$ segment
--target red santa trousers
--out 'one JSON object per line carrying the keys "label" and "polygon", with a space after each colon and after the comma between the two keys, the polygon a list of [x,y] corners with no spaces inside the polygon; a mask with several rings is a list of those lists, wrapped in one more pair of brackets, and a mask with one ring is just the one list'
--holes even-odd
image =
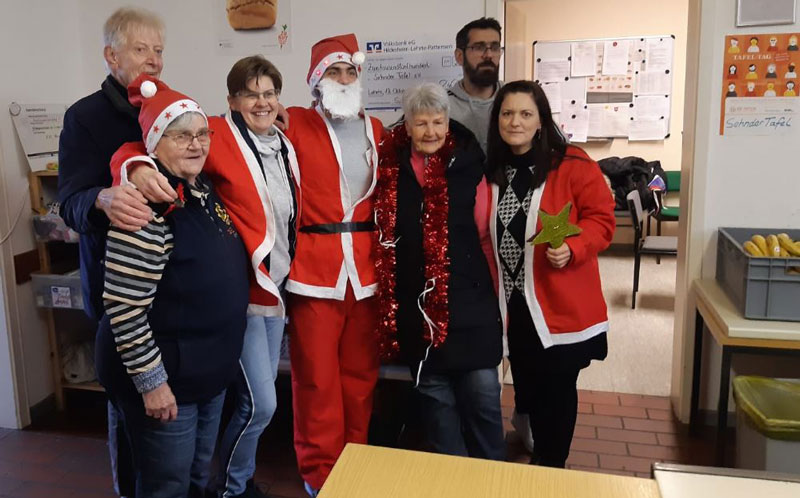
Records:
{"label": "red santa trousers", "polygon": [[289,305],[289,323],[294,422],[294,442],[300,476],[315,489],[321,488],[346,443],[366,443],[372,407],[374,387],[377,381],[379,364],[376,329],[377,325],[377,305],[375,296],[356,301],[352,289],[348,283],[344,301],[291,294]]}

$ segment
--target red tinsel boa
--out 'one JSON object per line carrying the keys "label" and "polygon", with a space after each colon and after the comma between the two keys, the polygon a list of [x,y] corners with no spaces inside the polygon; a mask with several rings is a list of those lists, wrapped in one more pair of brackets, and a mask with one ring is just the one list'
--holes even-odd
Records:
{"label": "red tinsel boa", "polygon": [[[423,310],[434,325],[433,338],[429,325],[424,326],[423,337],[436,348],[442,345],[447,337],[449,317],[448,294],[450,272],[448,224],[449,200],[446,174],[455,146],[452,136],[449,132],[442,147],[434,154],[428,157],[425,168],[425,184],[423,188],[423,210],[422,217],[424,268],[426,281],[435,281],[433,289],[424,296]],[[399,166],[398,158],[400,150],[410,146],[410,140],[404,126],[399,125],[385,136],[380,145],[379,176],[375,201],[375,210],[380,239],[377,250],[378,257],[376,265],[379,287],[379,344],[381,355],[385,360],[395,356],[399,350],[397,335],[397,316],[398,304],[395,292],[397,268],[396,264],[395,239]]]}

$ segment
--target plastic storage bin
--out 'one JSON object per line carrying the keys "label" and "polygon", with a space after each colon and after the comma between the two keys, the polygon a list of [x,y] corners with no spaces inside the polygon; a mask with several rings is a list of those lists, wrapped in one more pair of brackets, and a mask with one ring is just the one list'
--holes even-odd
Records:
{"label": "plastic storage bin", "polygon": [[40,307],[53,308],[83,309],[83,301],[81,287],[81,278],[78,270],[64,274],[46,274],[35,272],[31,274],[33,289],[36,305]]}
{"label": "plastic storage bin", "polygon": [[732,300],[745,318],[769,320],[800,321],[800,274],[792,272],[791,268],[800,268],[800,258],[781,258],[751,257],[742,249],[742,244],[756,234],[766,236],[770,234],[786,233],[794,240],[800,239],[800,230],[793,229],[720,228],[717,246],[717,256],[716,279]]}
{"label": "plastic storage bin", "polygon": [[800,473],[800,386],[798,382],[751,376],[737,376],[733,382],[733,390],[737,408],[736,443],[736,467],[786,473]]}

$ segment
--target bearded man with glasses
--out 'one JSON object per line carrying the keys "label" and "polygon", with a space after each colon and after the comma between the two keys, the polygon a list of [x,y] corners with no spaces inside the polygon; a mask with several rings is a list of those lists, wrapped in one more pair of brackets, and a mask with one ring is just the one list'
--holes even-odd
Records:
{"label": "bearded man with glasses", "polygon": [[485,154],[486,151],[489,117],[495,94],[502,84],[499,80],[499,63],[504,50],[501,44],[501,26],[497,20],[485,17],[469,22],[456,34],[455,61],[462,66],[463,76],[448,92],[450,103],[450,117],[467,127],[477,138]]}

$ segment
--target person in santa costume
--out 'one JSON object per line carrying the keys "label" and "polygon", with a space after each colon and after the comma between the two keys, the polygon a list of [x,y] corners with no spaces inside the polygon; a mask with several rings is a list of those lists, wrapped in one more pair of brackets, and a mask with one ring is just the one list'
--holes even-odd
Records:
{"label": "person in santa costume", "polygon": [[[273,64],[261,56],[250,56],[236,62],[227,77],[230,111],[225,117],[209,117],[209,127],[214,133],[205,171],[212,180],[248,250],[250,274],[250,295],[244,344],[240,360],[241,370],[231,387],[234,394],[235,409],[222,437],[219,449],[218,487],[222,497],[257,498],[265,496],[254,483],[255,459],[259,437],[271,420],[277,406],[275,383],[285,322],[285,286],[295,248],[299,202],[299,173],[292,143],[273,125],[279,109],[278,98],[282,88],[282,76]],[[157,202],[172,202],[177,195],[163,176],[151,168],[132,167],[151,160],[143,149],[143,143],[125,145],[126,158],[112,165],[114,176],[135,184],[145,197]]]}
{"label": "person in santa costume", "polygon": [[152,219],[146,226],[132,233],[112,223],[108,233],[104,264],[104,308],[96,340],[96,365],[98,377],[113,404],[121,411],[132,448],[137,496],[159,498],[199,497],[205,494],[226,389],[238,371],[246,324],[247,296],[247,251],[212,183],[202,172],[212,141],[206,115],[197,103],[144,72],[128,86],[129,101],[141,109],[138,117],[149,162],[159,170],[179,196],[177,203],[151,203]]}
{"label": "person in santa costume", "polygon": [[364,58],[353,33],[322,39],[312,47],[307,82],[316,101],[311,108],[290,107],[287,135],[295,145],[301,177],[302,201],[296,252],[287,284],[290,294],[289,323],[294,422],[294,438],[299,470],[312,497],[321,488],[346,442],[365,443],[371,414],[373,390],[377,380],[379,363],[377,350],[375,293],[377,287],[374,255],[375,235],[372,194],[376,184],[378,149],[382,128],[380,121],[363,113],[361,98],[360,71]]}
{"label": "person in santa costume", "polygon": [[[609,325],[598,265],[598,253],[609,246],[615,229],[614,201],[598,165],[581,149],[566,143],[553,120],[547,98],[539,85],[529,80],[508,83],[498,91],[491,114],[488,142],[487,175],[492,183],[493,210],[491,220],[491,231],[496,249],[501,313],[507,332],[510,366],[515,380],[526,379],[519,395],[531,409],[530,423],[533,434],[533,464],[563,468],[569,453],[577,415],[577,380],[580,370],[607,355],[606,335]],[[555,216],[565,208],[571,202],[568,221],[581,229],[580,234],[568,238],[557,248],[528,242],[542,229],[539,211]]]}

